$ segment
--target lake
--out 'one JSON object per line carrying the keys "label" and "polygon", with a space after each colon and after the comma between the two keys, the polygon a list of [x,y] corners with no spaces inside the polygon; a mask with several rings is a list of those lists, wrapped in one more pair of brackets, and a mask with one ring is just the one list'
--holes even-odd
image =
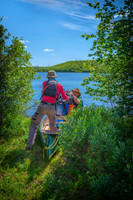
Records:
{"label": "lake", "polygon": [[[68,90],[70,91],[75,88],[79,88],[81,93],[81,96],[83,100],[84,106],[95,103],[97,105],[105,105],[105,103],[100,101],[92,100],[92,97],[87,94],[85,94],[85,87],[80,85],[83,83],[83,78],[89,76],[89,73],[81,73],[63,72],[58,72],[56,73],[58,77],[55,79],[63,86],[64,90]],[[42,83],[48,78],[44,77],[47,75],[47,72],[38,72],[36,76],[37,77],[41,77],[41,79],[33,80],[32,85],[33,88],[35,92],[33,99],[34,100],[40,101],[39,98],[40,100],[42,89]],[[33,108],[27,111],[27,112],[30,116],[35,112],[36,108]],[[33,102],[32,103],[33,105]]]}

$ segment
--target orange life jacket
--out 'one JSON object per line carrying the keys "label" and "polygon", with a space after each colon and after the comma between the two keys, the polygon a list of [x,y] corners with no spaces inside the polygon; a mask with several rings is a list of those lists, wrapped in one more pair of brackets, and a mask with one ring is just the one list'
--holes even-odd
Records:
{"label": "orange life jacket", "polygon": [[75,106],[73,103],[69,105],[69,109],[67,115],[69,115],[72,109],[76,107]]}

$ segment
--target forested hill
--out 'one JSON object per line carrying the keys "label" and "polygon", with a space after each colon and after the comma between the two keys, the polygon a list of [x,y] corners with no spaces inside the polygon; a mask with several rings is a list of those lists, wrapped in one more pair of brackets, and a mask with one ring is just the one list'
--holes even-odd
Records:
{"label": "forested hill", "polygon": [[34,66],[35,71],[38,72],[46,72],[50,70],[54,70],[58,72],[88,72],[89,70],[89,66],[92,64],[89,64],[93,61],[87,60],[80,60],[78,61],[70,61],[63,63],[48,67],[40,67]]}

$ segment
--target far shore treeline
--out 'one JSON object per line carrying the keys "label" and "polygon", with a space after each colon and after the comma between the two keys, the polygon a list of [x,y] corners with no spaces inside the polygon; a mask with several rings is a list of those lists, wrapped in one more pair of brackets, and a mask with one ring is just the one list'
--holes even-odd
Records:
{"label": "far shore treeline", "polygon": [[63,63],[58,64],[53,66],[46,67],[40,66],[42,67],[38,66],[33,66],[36,73],[37,72],[46,72],[50,70],[54,70],[58,72],[89,72],[89,66],[91,66],[92,61],[90,60],[76,60],[74,61],[70,61]]}

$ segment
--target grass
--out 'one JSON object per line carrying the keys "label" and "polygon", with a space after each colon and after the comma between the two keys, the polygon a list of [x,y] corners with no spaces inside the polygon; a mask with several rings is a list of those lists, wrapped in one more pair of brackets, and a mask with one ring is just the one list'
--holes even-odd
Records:
{"label": "grass", "polygon": [[56,162],[60,156],[60,153],[56,154],[56,155],[53,160],[48,161],[45,159],[43,159],[43,154],[42,147],[39,140],[39,136],[37,133],[37,135],[33,151],[28,151],[26,148],[26,144],[28,137],[28,133],[23,134],[25,135],[9,137],[11,138],[7,140],[9,141],[4,141],[4,140],[0,142],[0,195],[0,199],[3,200],[32,200],[39,199],[44,189],[42,184],[45,180],[44,181],[44,176],[49,173],[52,169],[53,162]]}

